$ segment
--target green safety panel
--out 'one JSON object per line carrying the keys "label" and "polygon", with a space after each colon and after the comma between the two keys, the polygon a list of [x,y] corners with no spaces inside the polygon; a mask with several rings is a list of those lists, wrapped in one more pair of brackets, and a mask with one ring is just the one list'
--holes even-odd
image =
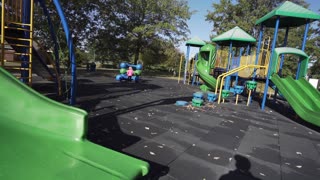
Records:
{"label": "green safety panel", "polygon": [[282,47],[278,48],[275,48],[272,58],[270,73],[270,77],[272,74],[277,72],[277,67],[279,59],[278,57],[283,54],[292,54],[296,55],[300,57],[301,65],[300,64],[299,78],[305,77],[306,76],[309,60],[309,56],[303,51],[299,49],[288,47]]}

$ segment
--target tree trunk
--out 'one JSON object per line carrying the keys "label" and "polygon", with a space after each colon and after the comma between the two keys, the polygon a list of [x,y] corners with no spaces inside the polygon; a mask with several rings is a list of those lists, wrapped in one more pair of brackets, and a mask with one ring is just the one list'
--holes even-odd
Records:
{"label": "tree trunk", "polygon": [[134,61],[135,66],[136,65],[139,59],[140,49],[140,45],[137,44],[136,51],[135,49]]}

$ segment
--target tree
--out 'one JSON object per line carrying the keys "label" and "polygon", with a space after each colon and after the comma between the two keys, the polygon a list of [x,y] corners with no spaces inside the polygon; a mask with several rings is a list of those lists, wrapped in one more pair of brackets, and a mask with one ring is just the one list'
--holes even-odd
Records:
{"label": "tree", "polygon": [[[76,52],[86,52],[81,54],[85,54],[89,52],[94,52],[96,60],[103,62],[109,62],[132,61],[137,64],[139,56],[145,52],[156,51],[163,51],[160,47],[156,50],[155,44],[159,42],[169,42],[172,46],[181,40],[185,40],[189,31],[186,21],[190,18],[191,14],[186,0],[87,0],[60,0],[71,31],[74,44],[77,49]],[[41,6],[36,6],[35,17],[35,35],[47,48],[52,49],[53,42],[50,39],[50,34],[46,18],[42,12]],[[59,43],[60,48],[63,52],[67,52],[67,45],[65,41],[65,37],[60,20],[53,3],[47,3],[48,8]],[[157,59],[160,61],[167,61],[163,59]]]}
{"label": "tree", "polygon": [[148,68],[149,67],[153,65],[155,65],[162,66],[167,68],[167,70],[171,70],[175,69],[177,71],[178,66],[179,64],[179,60],[181,55],[178,49],[175,48],[173,43],[169,41],[161,40],[163,39],[157,39],[159,40],[154,40],[152,44],[142,53],[142,59],[144,66]]}
{"label": "tree", "polygon": [[[233,3],[235,1],[229,0],[221,0],[220,3],[212,3],[213,10],[208,13],[206,17],[206,20],[213,23],[213,32],[220,34],[236,26],[240,27],[250,34],[257,38],[258,36],[259,27],[255,27],[255,21],[262,17],[286,0],[272,0],[274,1],[266,0],[237,0]],[[294,3],[302,5],[306,7],[307,5],[304,0],[292,0]]]}
{"label": "tree", "polygon": [[[189,8],[186,1],[178,0],[164,0],[160,1],[156,0],[124,0],[117,2],[120,6],[116,6],[114,2],[112,8],[116,13],[111,24],[112,25],[120,28],[121,33],[117,35],[117,38],[125,40],[128,45],[128,51],[134,55],[134,63],[137,63],[139,58],[139,54],[156,40],[160,38],[163,39],[168,39],[175,42],[185,38],[188,31],[188,27],[186,22],[190,17],[191,13],[189,12]],[[110,16],[102,16],[105,17],[103,25],[105,28],[108,24]]]}
{"label": "tree", "polygon": [[[83,52],[85,49],[84,45],[96,30],[97,28],[97,22],[92,20],[92,16],[90,15],[94,12],[95,5],[84,0],[70,1],[62,0],[61,3],[68,24],[71,31],[73,44],[74,44],[76,56],[77,63],[85,62],[83,59],[86,54]],[[43,5],[42,7],[37,0],[34,7],[34,39],[38,41],[43,46],[50,50],[54,50],[54,43],[50,31],[55,31],[55,37],[58,41],[60,61],[65,64],[70,64],[69,62],[68,47],[64,30],[62,26],[60,18],[52,1],[46,1],[45,5],[50,18],[52,23],[50,28],[48,21],[48,17],[45,15]]]}
{"label": "tree", "polygon": [[[91,3],[85,0],[60,0],[62,8],[63,6],[63,11],[70,29],[72,31],[72,35],[73,41],[75,46],[81,48],[83,42],[85,42],[87,38],[90,38],[97,28],[98,22],[93,19],[94,18],[93,14],[96,7],[96,4]],[[38,4],[36,4],[35,9],[34,27],[36,28],[35,35],[41,39],[45,39],[50,36],[48,29],[49,27],[47,21],[47,19],[43,13],[43,8]],[[64,33],[62,29],[61,21],[59,16],[54,5],[51,1],[47,1],[46,4],[51,20],[52,20],[54,29],[58,36],[63,35],[65,40]]]}
{"label": "tree", "polygon": [[[310,69],[310,75],[314,78],[320,79],[320,44],[320,22],[315,22],[317,23],[316,27],[318,27],[313,35],[314,37],[311,42],[310,50],[311,54],[310,54],[311,56],[310,61],[314,63]],[[320,12],[320,8],[318,11]]]}

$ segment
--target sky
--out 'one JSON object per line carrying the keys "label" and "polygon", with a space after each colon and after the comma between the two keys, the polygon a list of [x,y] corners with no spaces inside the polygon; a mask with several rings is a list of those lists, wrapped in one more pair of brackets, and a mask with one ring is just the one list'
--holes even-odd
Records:
{"label": "sky", "polygon": [[[221,0],[188,0],[188,3],[191,11],[196,11],[188,22],[188,25],[191,32],[188,39],[190,39],[194,37],[198,37],[203,40],[206,41],[210,41],[210,35],[212,34],[211,29],[212,31],[212,23],[205,21],[205,17],[208,13],[208,11],[212,11],[212,3],[216,3],[220,1]],[[306,2],[310,4],[309,9],[315,12],[320,9],[320,0],[305,0]],[[179,46],[179,48],[182,52],[186,53],[186,49],[185,43],[184,43]],[[190,55],[193,56],[198,50],[198,48],[191,48],[191,50]]]}

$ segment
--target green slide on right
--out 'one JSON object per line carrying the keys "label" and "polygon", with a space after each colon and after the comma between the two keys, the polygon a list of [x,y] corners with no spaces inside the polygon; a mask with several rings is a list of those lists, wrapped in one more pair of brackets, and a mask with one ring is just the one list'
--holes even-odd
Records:
{"label": "green slide on right", "polygon": [[216,79],[210,75],[210,73],[206,71],[208,68],[206,64],[206,61],[200,60],[199,59],[196,63],[196,67],[199,75],[201,79],[202,79],[207,87],[209,87],[210,90],[214,90],[216,86]]}
{"label": "green slide on right", "polygon": [[320,92],[317,90],[309,83],[303,78],[297,79],[299,80],[295,80],[290,76],[285,78],[281,78],[276,74],[271,75],[271,81],[276,85],[282,95],[283,95],[294,110],[300,117],[306,121],[315,125],[320,126]]}
{"label": "green slide on right", "polygon": [[149,170],[149,164],[146,162],[98,145],[91,142],[86,139],[87,129],[87,112],[77,108],[65,105],[50,99],[38,93],[18,80],[5,70],[0,67],[0,80],[1,84],[0,89],[0,142],[1,146],[0,151],[0,179],[8,179],[20,180],[24,179],[41,180],[86,180],[90,179],[99,180],[104,180],[108,179],[117,180],[125,180],[138,179],[147,174]]}

